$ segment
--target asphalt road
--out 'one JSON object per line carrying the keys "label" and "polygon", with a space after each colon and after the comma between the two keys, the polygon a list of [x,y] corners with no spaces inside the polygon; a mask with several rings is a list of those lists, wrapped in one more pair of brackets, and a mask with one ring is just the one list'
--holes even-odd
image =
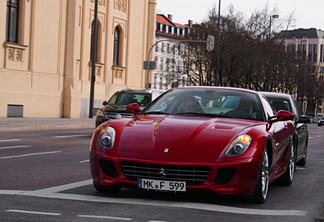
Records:
{"label": "asphalt road", "polygon": [[149,192],[142,190],[122,189],[119,194],[100,194],[93,189],[89,167],[89,146],[93,128],[85,129],[70,129],[6,132],[0,133],[0,221],[148,221],[152,222],[165,221],[171,222],[182,221],[277,221],[312,222],[324,205],[324,193],[323,189],[324,179],[324,127],[319,128],[313,124],[308,126],[310,135],[308,150],[308,159],[305,167],[297,167],[293,184],[288,187],[270,184],[268,200],[263,204],[253,204],[241,197],[222,196],[211,193],[169,193]]}

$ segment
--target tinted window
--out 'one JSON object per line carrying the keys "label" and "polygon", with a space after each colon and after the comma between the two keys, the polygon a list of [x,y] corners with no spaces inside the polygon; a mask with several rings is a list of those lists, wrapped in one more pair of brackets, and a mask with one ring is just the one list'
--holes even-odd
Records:
{"label": "tinted window", "polygon": [[271,104],[276,110],[277,111],[281,110],[285,110],[291,112],[292,112],[292,108],[291,108],[289,100],[274,98],[276,99],[267,97]]}
{"label": "tinted window", "polygon": [[137,103],[142,106],[145,106],[149,104],[147,103],[150,103],[152,99],[150,94],[131,92],[118,92],[113,95],[109,101],[108,104],[113,105],[127,105],[133,103]]}

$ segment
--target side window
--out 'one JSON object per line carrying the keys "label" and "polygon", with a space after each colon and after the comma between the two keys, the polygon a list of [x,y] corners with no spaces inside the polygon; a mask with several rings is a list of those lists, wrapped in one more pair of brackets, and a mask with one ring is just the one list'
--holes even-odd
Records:
{"label": "side window", "polygon": [[117,96],[118,98],[118,93],[115,93],[110,99],[108,102],[108,104],[116,104]]}
{"label": "side window", "polygon": [[19,12],[19,0],[7,0],[7,9],[6,28],[6,41],[9,42],[18,43],[18,30]]}
{"label": "side window", "polygon": [[265,112],[267,113],[268,117],[274,116],[274,111],[268,100],[266,99],[262,96],[261,98],[262,102],[263,106],[264,104]]}

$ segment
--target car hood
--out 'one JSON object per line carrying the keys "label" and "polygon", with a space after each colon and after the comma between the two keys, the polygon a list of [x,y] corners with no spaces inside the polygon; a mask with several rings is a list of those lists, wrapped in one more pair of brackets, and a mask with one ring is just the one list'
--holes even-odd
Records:
{"label": "car hood", "polygon": [[188,162],[192,161],[211,162],[215,162],[229,142],[235,135],[243,130],[261,123],[257,121],[232,119],[230,118],[213,118],[185,116],[171,116],[143,115],[138,117],[121,119],[116,121],[124,121],[124,127],[118,143],[118,153],[124,157],[135,158],[158,161],[172,161],[179,162],[183,161]]}
{"label": "car hood", "polygon": [[104,112],[108,112],[113,110],[114,111],[118,111],[116,112],[120,111],[127,112],[129,111],[126,111],[126,104],[125,106],[121,105],[106,105],[103,107],[99,109]]}

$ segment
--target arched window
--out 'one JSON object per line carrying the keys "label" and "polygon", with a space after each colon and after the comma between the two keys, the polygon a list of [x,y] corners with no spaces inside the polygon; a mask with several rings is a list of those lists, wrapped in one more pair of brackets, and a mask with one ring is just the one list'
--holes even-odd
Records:
{"label": "arched window", "polygon": [[6,28],[6,40],[7,42],[11,42],[18,43],[18,32],[19,6],[19,0],[7,0],[7,9]]}
{"label": "arched window", "polygon": [[[100,35],[99,37],[100,31],[99,32],[101,25],[98,19],[97,21],[97,39],[96,56],[96,62],[99,62],[100,60],[100,45],[99,47],[100,43]],[[93,61],[94,44],[94,39],[95,37],[94,32],[95,26],[94,28],[95,23],[96,22],[92,21],[91,32],[91,48],[90,57],[90,61]]]}
{"label": "arched window", "polygon": [[115,65],[119,65],[119,54],[120,46],[119,48],[120,44],[120,35],[118,27],[116,27],[114,33],[114,51],[113,64]]}

